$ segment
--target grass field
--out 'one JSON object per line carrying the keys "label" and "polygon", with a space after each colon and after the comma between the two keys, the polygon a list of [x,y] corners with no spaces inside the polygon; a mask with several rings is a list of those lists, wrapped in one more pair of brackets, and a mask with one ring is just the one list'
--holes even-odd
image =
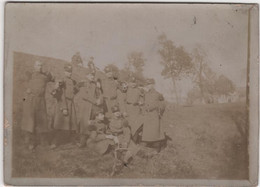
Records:
{"label": "grass field", "polygon": [[[152,150],[143,147],[128,166],[123,168],[115,177],[126,178],[180,178],[199,179],[248,179],[247,129],[246,116],[246,107],[244,103],[229,103],[227,104],[222,104],[202,105],[186,107],[169,104],[163,117],[163,124],[168,136],[172,139],[168,144],[166,148],[162,150],[160,154],[151,157],[145,156]],[[91,151],[87,148],[81,149],[77,148],[72,142],[61,146],[55,150],[51,150],[46,146],[39,146],[34,153],[27,150],[27,147],[23,143],[23,137],[19,128],[19,124],[17,120],[19,115],[14,115],[18,117],[14,121],[15,126],[14,130],[13,177],[109,177],[113,163],[113,155],[110,153],[104,156],[100,156]]]}

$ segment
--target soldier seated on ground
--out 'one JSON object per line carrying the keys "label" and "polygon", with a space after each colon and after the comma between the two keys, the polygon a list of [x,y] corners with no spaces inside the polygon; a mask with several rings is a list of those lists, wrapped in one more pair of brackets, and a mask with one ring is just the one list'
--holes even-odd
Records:
{"label": "soldier seated on ground", "polygon": [[91,148],[92,149],[96,152],[102,155],[106,153],[109,147],[109,145],[113,145],[114,144],[113,140],[107,138],[107,135],[105,134],[107,127],[107,126],[104,121],[105,117],[105,116],[102,110],[100,110],[95,113],[95,120],[90,121],[89,127],[90,133],[90,135],[87,141],[87,147]]}
{"label": "soldier seated on ground", "polygon": [[131,139],[131,130],[127,120],[125,119],[119,110],[118,106],[113,106],[112,109],[113,116],[110,122],[107,132],[108,136],[105,136],[108,138],[114,140],[116,147],[117,145],[116,149],[124,151],[123,160],[122,160],[125,166],[126,165],[132,156],[136,154],[137,150],[137,148],[133,141]]}

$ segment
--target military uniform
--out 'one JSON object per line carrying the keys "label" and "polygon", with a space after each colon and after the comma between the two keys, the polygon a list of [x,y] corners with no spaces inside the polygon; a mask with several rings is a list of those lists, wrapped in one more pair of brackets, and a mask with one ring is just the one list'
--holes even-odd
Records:
{"label": "military uniform", "polygon": [[[102,81],[102,87],[103,91],[104,99],[106,105],[107,111],[109,117],[112,116],[111,107],[117,104],[117,84],[113,77],[107,77],[100,81]],[[106,69],[105,67],[105,72],[113,71],[111,69],[107,67]]]}
{"label": "military uniform", "polygon": [[127,85],[124,83],[122,83],[120,87],[120,88],[117,89],[117,101],[119,108],[120,112],[124,114],[128,113],[127,112],[126,104],[127,92]]}
{"label": "military uniform", "polygon": [[26,94],[23,100],[23,111],[21,123],[21,129],[29,133],[28,136],[31,136],[28,141],[33,144],[36,144],[35,140],[36,136],[36,134],[49,132],[48,122],[47,117],[45,94],[47,83],[54,80],[53,76],[49,73],[43,72],[39,71],[41,72],[33,72],[31,79],[28,84],[28,88],[26,92]]}
{"label": "military uniform", "polygon": [[37,132],[41,133],[42,132],[48,132],[47,112],[46,109],[45,92],[47,83],[54,80],[50,73],[36,72],[34,72],[30,81],[29,80],[28,90],[24,99],[23,106],[23,117],[21,123],[21,129],[32,133]]}
{"label": "military uniform", "polygon": [[135,134],[137,129],[142,125],[140,118],[140,101],[142,97],[142,93],[138,87],[132,87],[130,85],[127,91],[126,100],[126,108],[128,116],[128,120],[131,127],[131,130],[133,135]]}
{"label": "military uniform", "polygon": [[[131,133],[131,129],[129,125],[128,126],[128,122],[124,117],[120,116],[122,117],[114,117],[110,120],[108,133],[112,134],[118,141],[118,146],[119,148],[123,148],[122,151],[124,152],[123,161],[126,164],[131,157],[132,157],[138,152],[139,148],[132,140],[131,138],[132,134]],[[119,108],[117,107],[113,107],[112,110],[112,112],[119,111]]]}
{"label": "military uniform", "polygon": [[106,136],[105,131],[106,133],[106,126],[103,121],[95,120],[93,120],[90,125],[94,126],[93,127],[91,130],[90,137],[87,142],[87,146],[92,149],[96,152],[100,154],[104,154],[108,149],[109,145],[113,145],[114,143],[111,139],[107,139]]}
{"label": "military uniform", "polygon": [[127,148],[129,143],[131,139],[131,131],[129,126],[127,120],[122,117],[120,118],[114,118],[114,117],[110,119],[108,134],[112,134],[113,136],[117,136],[117,137],[119,141],[120,147]]}
{"label": "military uniform", "polygon": [[165,107],[165,105],[162,98],[162,95],[154,89],[152,88],[151,90],[145,93],[144,100],[144,109],[143,124],[142,141],[151,142],[163,140],[165,137],[161,121],[161,117]]}
{"label": "military uniform", "polygon": [[[56,146],[60,144],[68,141],[71,137],[71,132],[77,130],[76,112],[75,107],[74,100],[74,96],[77,92],[78,90],[76,85],[76,81],[70,78],[70,76],[65,76],[62,81],[57,81],[56,86],[56,87],[51,93],[52,95],[56,100],[55,110],[53,124],[54,134],[53,141],[51,147],[52,149],[56,148]],[[70,64],[66,64],[68,65],[65,65],[64,69],[66,73],[72,73],[72,67]]]}
{"label": "military uniform", "polygon": [[78,95],[78,106],[77,117],[77,121],[79,128],[79,132],[81,136],[81,146],[85,145],[87,137],[90,135],[89,126],[89,122],[91,119],[91,115],[93,107],[93,105],[96,105],[97,100],[95,96],[96,84],[95,82],[91,81],[87,81],[85,82],[79,83],[78,87],[80,87],[80,89]]}
{"label": "military uniform", "polygon": [[[76,85],[76,81],[73,80],[69,78],[65,78],[62,82],[62,86],[60,88],[53,90],[52,94],[56,99],[57,101],[55,109],[54,123],[53,124],[54,129],[67,130],[76,130],[76,115],[74,101],[74,94],[76,94],[77,90]],[[63,114],[63,110],[67,110],[67,114]]]}

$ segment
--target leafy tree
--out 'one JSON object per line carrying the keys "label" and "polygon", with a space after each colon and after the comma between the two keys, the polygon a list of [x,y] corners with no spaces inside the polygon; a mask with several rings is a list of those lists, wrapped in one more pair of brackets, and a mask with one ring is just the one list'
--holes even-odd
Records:
{"label": "leafy tree", "polygon": [[171,79],[175,93],[177,105],[179,102],[178,92],[177,89],[176,82],[182,78],[182,76],[190,74],[191,72],[192,65],[191,60],[192,60],[189,54],[189,53],[186,52],[182,46],[176,47],[171,40],[167,39],[166,35],[163,34],[158,37],[160,47],[161,47],[158,52],[161,58],[160,62],[163,66],[163,71],[162,69],[161,75],[166,79]]}
{"label": "leafy tree", "polygon": [[224,75],[220,75],[218,79],[216,80],[215,85],[216,93],[220,95],[226,95],[230,93],[235,91],[235,87],[232,81],[225,76]]}
{"label": "leafy tree", "polygon": [[197,47],[193,50],[192,57],[192,66],[193,64],[192,70],[193,78],[193,82],[199,87],[201,95],[200,97],[201,101],[206,98],[204,97],[209,94],[213,94],[215,91],[215,89],[214,84],[217,78],[216,77],[216,73],[208,66],[207,61],[207,55],[204,50],[199,47]]}

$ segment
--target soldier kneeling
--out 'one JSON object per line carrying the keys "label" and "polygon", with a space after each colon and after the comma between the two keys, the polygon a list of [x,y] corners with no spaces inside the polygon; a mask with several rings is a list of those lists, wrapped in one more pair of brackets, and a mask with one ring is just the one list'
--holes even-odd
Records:
{"label": "soldier kneeling", "polygon": [[131,130],[127,120],[125,119],[119,110],[118,106],[114,106],[111,110],[113,114],[111,119],[110,122],[108,130],[107,129],[107,134],[111,134],[106,137],[113,140],[114,140],[116,146],[115,151],[115,156],[117,160],[117,153],[123,153],[123,157],[122,160],[124,165],[126,166],[131,157],[135,155],[138,151],[137,147],[131,139]]}
{"label": "soldier kneeling", "polygon": [[96,152],[102,155],[106,153],[108,151],[109,145],[113,145],[114,144],[113,140],[107,138],[107,135],[105,134],[107,127],[107,126],[104,121],[105,121],[105,116],[103,111],[100,110],[95,113],[95,120],[91,121],[89,127],[90,135],[87,141],[87,147],[91,148],[92,149]]}

